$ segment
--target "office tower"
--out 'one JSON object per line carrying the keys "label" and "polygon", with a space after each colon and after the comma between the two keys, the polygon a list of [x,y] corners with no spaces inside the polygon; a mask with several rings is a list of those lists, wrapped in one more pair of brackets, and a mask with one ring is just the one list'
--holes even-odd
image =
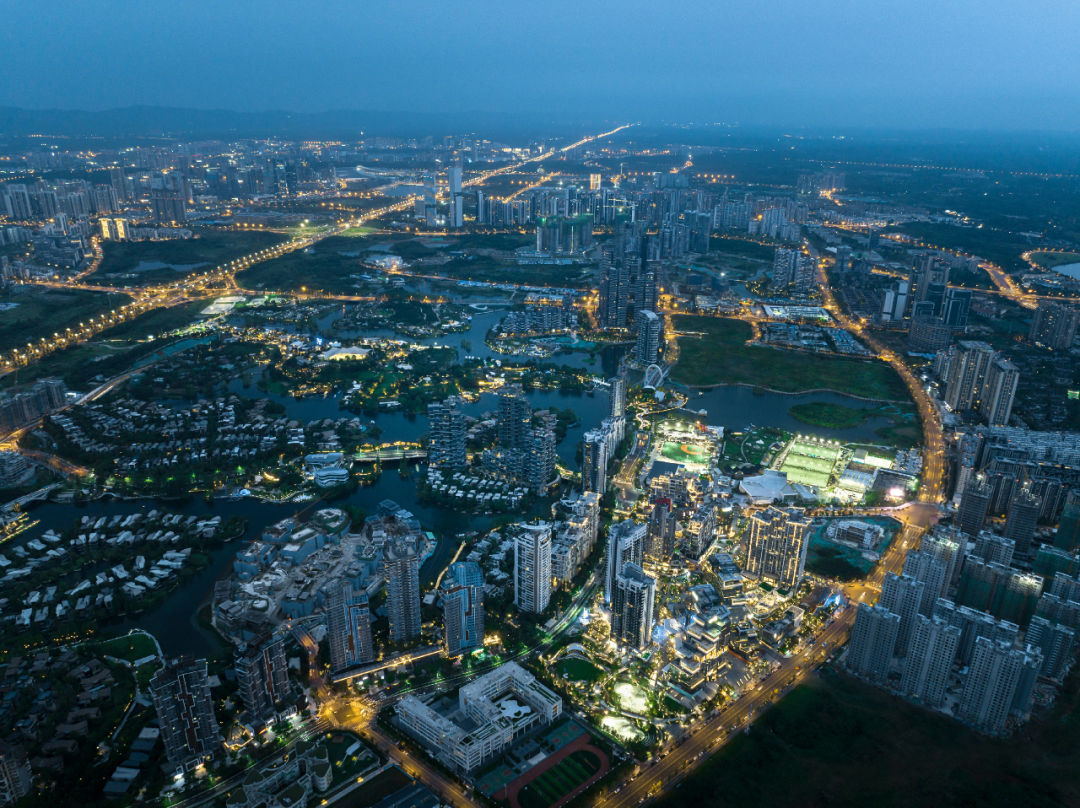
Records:
{"label": "office tower", "polygon": [[994,489],[988,483],[985,474],[978,474],[967,483],[962,494],[955,522],[957,527],[964,533],[973,537],[979,534],[985,523]]}
{"label": "office tower", "polygon": [[549,603],[552,585],[552,535],[551,526],[545,522],[533,525],[519,525],[515,541],[515,565],[514,570],[515,604],[522,612],[543,613]]}
{"label": "office tower", "polygon": [[670,499],[659,499],[652,507],[647,524],[647,544],[646,555],[656,563],[670,563],[675,551],[676,531],[677,523],[672,510],[672,504]]}
{"label": "office tower", "polygon": [[1072,659],[1072,650],[1075,639],[1075,630],[1065,625],[1056,624],[1045,618],[1037,616],[1032,618],[1025,636],[1025,643],[1038,648],[1042,656],[1042,666],[1039,674],[1060,682],[1063,678]]}
{"label": "office tower", "polygon": [[1054,541],[1054,548],[1068,552],[1073,552],[1080,548],[1080,490],[1073,490],[1068,493],[1059,522]]}
{"label": "office tower", "polygon": [[421,608],[418,573],[419,565],[415,545],[412,541],[397,540],[387,544],[384,550],[383,561],[387,584],[387,607],[389,618],[389,640],[394,643],[405,643],[421,636]]}
{"label": "office tower", "polygon": [[915,625],[915,619],[918,614],[927,588],[925,584],[906,574],[898,575],[890,572],[886,574],[878,604],[890,612],[901,617],[894,651],[896,655],[902,657],[906,655]]}
{"label": "office tower", "polygon": [[942,322],[954,330],[961,330],[966,328],[972,300],[972,291],[968,289],[950,288],[944,290],[942,308],[940,317]]}
{"label": "office tower", "polygon": [[531,430],[532,408],[521,387],[517,385],[509,385],[499,389],[498,396],[497,430],[499,444],[507,448],[526,448],[530,442]]}
{"label": "office tower", "polygon": [[992,533],[988,531],[981,531],[976,538],[971,556],[981,559],[987,563],[994,562],[1007,567],[1011,565],[1015,549],[1015,544],[1013,540]]}
{"label": "office tower", "polygon": [[219,727],[214,714],[207,671],[207,661],[181,658],[171,662],[157,672],[151,680],[150,687],[169,764],[176,769],[190,770],[220,753],[222,744]]}
{"label": "office tower", "polygon": [[466,442],[466,422],[465,415],[461,408],[461,399],[452,395],[446,401],[429,403],[427,410],[429,423],[429,444],[428,459],[429,465],[437,467],[459,467],[467,465]]}
{"label": "office tower", "polygon": [[654,311],[644,310],[636,313],[637,338],[635,349],[635,358],[638,362],[648,365],[656,363],[659,355],[661,336],[661,320]]}
{"label": "office tower", "polygon": [[594,492],[602,496],[607,492],[607,465],[608,459],[606,439],[604,433],[599,430],[592,430],[584,434],[582,480],[584,492]]}
{"label": "office tower", "polygon": [[710,548],[716,536],[718,523],[717,507],[710,503],[703,503],[698,505],[688,521],[684,535],[683,548],[685,555],[689,558],[699,559]]}
{"label": "office tower", "polygon": [[945,391],[944,400],[951,410],[958,412],[968,411],[976,408],[979,403],[989,368],[996,355],[992,346],[985,342],[973,341],[959,341],[956,346],[957,350],[950,367],[949,379]]}
{"label": "office tower", "polygon": [[448,216],[449,226],[453,228],[460,228],[464,226],[464,206],[465,198],[462,193],[455,193],[450,196],[448,201],[449,205]]}
{"label": "office tower", "polygon": [[948,583],[948,569],[946,564],[934,557],[931,553],[919,550],[908,552],[904,560],[903,575],[908,576],[924,584],[923,595],[918,608],[918,614],[928,617],[932,615],[937,599],[947,593]]}
{"label": "office tower", "polygon": [[851,248],[846,245],[840,245],[836,247],[835,258],[835,270],[842,272],[847,272],[851,267]]}
{"label": "office tower", "polygon": [[954,531],[948,534],[942,531],[934,534],[928,534],[923,537],[920,546],[920,551],[930,555],[945,565],[946,569],[945,579],[939,597],[944,597],[947,593],[949,587],[958,579],[964,558],[966,554],[966,537],[961,533]]}
{"label": "office tower", "polygon": [[599,329],[626,328],[629,292],[629,277],[622,261],[612,262],[611,254],[605,249],[600,266],[597,318]]}
{"label": "office tower", "polygon": [[451,564],[441,584],[441,596],[443,603],[446,652],[451,657],[483,647],[484,643],[484,618],[483,595],[485,582],[483,572],[477,563],[469,561]]}
{"label": "office tower", "polygon": [[771,582],[783,589],[797,588],[802,580],[808,548],[811,521],[802,509],[769,507],[751,516],[749,533],[746,571],[750,574]]}
{"label": "office tower", "polygon": [[482,190],[476,189],[476,214],[475,223],[478,225],[486,225],[491,224],[491,201],[487,198]]}
{"label": "office tower", "polygon": [[651,641],[656,592],[656,581],[645,574],[641,566],[637,563],[627,562],[616,576],[611,601],[612,639],[618,644],[641,650],[647,648]]}
{"label": "office tower", "polygon": [[795,281],[800,253],[798,249],[777,248],[774,255],[774,261],[771,285],[772,289],[782,289]]}
{"label": "office tower", "polygon": [[960,641],[961,632],[958,627],[951,626],[944,620],[931,618],[921,614],[916,616],[909,650],[901,679],[900,690],[906,696],[928,707],[939,707],[944,699],[944,693]]}
{"label": "office tower", "polygon": [[1055,350],[1069,349],[1074,341],[1080,319],[1080,309],[1067,305],[1040,300],[1029,331],[1029,339]]}
{"label": "office tower", "polygon": [[462,193],[462,166],[452,166],[447,169],[447,176],[450,196]]}
{"label": "office tower", "polygon": [[978,411],[990,426],[998,426],[1007,425],[1010,417],[1019,378],[1019,369],[1011,362],[1002,358],[996,358],[990,365],[986,375],[986,380],[979,401]]}
{"label": "office tower", "polygon": [[556,478],[555,460],[557,456],[555,434],[550,430],[538,429],[532,431],[529,438],[528,453],[528,462],[526,478],[529,486],[542,495]]}
{"label": "office tower", "polygon": [[609,381],[609,417],[614,418],[625,417],[626,411],[627,396],[626,379],[621,374],[613,377]]}
{"label": "office tower", "polygon": [[1031,546],[1043,504],[1042,499],[1031,491],[1030,484],[1025,484],[1013,498],[1008,513],[1003,533],[1005,537],[1015,542],[1015,552],[1024,557],[1031,556]]}
{"label": "office tower", "polygon": [[375,648],[372,636],[370,610],[366,593],[354,591],[351,583],[343,582],[333,584],[328,596],[326,609],[331,672],[335,673],[375,662]]}
{"label": "office tower", "polygon": [[592,173],[590,176],[590,191],[598,191],[601,189],[602,181],[602,174]]}
{"label": "office tower", "polygon": [[998,734],[1003,730],[1014,701],[1024,668],[1034,665],[1034,660],[1022,651],[1012,650],[1006,643],[997,643],[985,637],[979,637],[975,640],[973,657],[961,695],[956,717],[962,721],[990,734]]}
{"label": "office tower", "polygon": [[613,524],[609,527],[605,571],[605,585],[604,589],[605,599],[610,602],[613,595],[616,577],[627,563],[643,566],[645,547],[647,540],[647,525],[630,520]]}
{"label": "office tower", "polygon": [[901,618],[879,605],[871,607],[862,602],[857,605],[857,614],[846,658],[846,666],[853,673],[874,682],[883,683],[887,679]]}
{"label": "office tower", "polygon": [[235,668],[242,702],[246,711],[256,718],[269,721],[275,717],[278,703],[286,701],[290,694],[287,666],[284,648],[285,635],[275,635],[266,632],[240,645],[235,652]]}
{"label": "office tower", "polygon": [[880,318],[882,322],[898,322],[903,320],[908,306],[910,284],[908,280],[896,280],[886,292],[884,298]]}
{"label": "office tower", "polygon": [[0,740],[0,806],[9,806],[31,793],[32,785],[32,773],[25,750],[21,747]]}

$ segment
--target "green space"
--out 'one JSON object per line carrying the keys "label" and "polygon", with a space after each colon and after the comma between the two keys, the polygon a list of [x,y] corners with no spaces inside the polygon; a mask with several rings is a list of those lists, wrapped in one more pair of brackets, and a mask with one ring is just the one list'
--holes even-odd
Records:
{"label": "green space", "polygon": [[1048,268],[1077,263],[1080,263],[1080,253],[1039,251],[1031,253],[1030,258],[1034,263],[1041,267]]}
{"label": "green space", "polygon": [[[1010,272],[1023,270],[1029,266],[1020,256],[1031,248],[1031,244],[1025,237],[1007,230],[988,227],[960,227],[949,224],[914,222],[887,229],[891,231],[899,231],[918,239],[928,246],[976,255],[997,265]],[[950,283],[957,281],[950,272]],[[986,273],[980,269],[980,274]]]}
{"label": "green space", "polygon": [[208,306],[210,301],[202,300],[168,308],[158,308],[144,313],[130,320],[112,327],[100,333],[96,339],[107,341],[137,341],[157,337],[188,326],[197,319],[197,314]]}
{"label": "green space", "polygon": [[565,758],[552,768],[544,772],[525,786],[518,794],[518,802],[521,808],[548,808],[560,800],[595,774],[600,769],[601,761],[594,752],[587,750],[578,750]]}
{"label": "green space", "polygon": [[726,236],[714,235],[710,239],[710,252],[730,255],[772,262],[775,257],[776,245],[764,244],[749,240]]}
{"label": "green space", "polygon": [[142,633],[135,633],[103,642],[98,646],[101,653],[132,663],[138,660],[157,655],[157,648],[152,638]]}
{"label": "green space", "polygon": [[461,280],[468,280],[498,283],[562,286],[577,288],[584,288],[590,285],[590,278],[594,265],[530,265],[524,266],[513,263],[504,262],[485,256],[468,256],[454,259],[436,268],[437,274]]}
{"label": "green space", "polygon": [[67,328],[76,328],[92,318],[125,305],[131,301],[130,297],[121,293],[105,293],[74,289],[32,288],[30,292],[5,298],[3,302],[19,304],[14,308],[0,312],[0,353],[6,353],[14,349],[23,350],[28,343],[52,338],[56,334],[63,334]]}
{"label": "green space", "polygon": [[272,260],[260,263],[236,274],[236,283],[243,288],[263,291],[344,294],[358,294],[357,287],[358,279],[353,277],[362,274],[365,270],[356,258],[343,255],[343,251],[357,251],[357,245],[353,239],[340,236],[332,236],[318,242],[310,248],[288,252]]}
{"label": "green space", "polygon": [[681,444],[669,441],[664,443],[661,452],[664,457],[673,461],[683,463],[705,463],[708,459],[708,453],[705,448],[692,444]]}
{"label": "green space", "polygon": [[348,227],[337,235],[346,238],[366,237],[376,232],[376,228],[361,226],[356,227]]}
{"label": "green space", "polygon": [[362,788],[357,789],[342,797],[334,802],[335,808],[369,808],[389,796],[412,784],[413,780],[395,766],[383,772],[364,783]]}
{"label": "green space", "polygon": [[564,658],[554,665],[555,674],[560,678],[566,677],[571,681],[580,681],[593,682],[598,681],[604,676],[605,672],[587,660],[576,658]]}
{"label": "green space", "polygon": [[845,429],[857,427],[865,423],[874,411],[868,408],[852,408],[833,403],[823,402],[809,402],[793,406],[789,410],[789,414],[795,419],[813,426],[835,429]]}
{"label": "green space", "polygon": [[489,234],[477,233],[470,233],[454,236],[455,249],[491,249],[503,251],[512,251],[535,242],[535,236],[528,234],[506,233]]}
{"label": "green space", "polygon": [[665,808],[698,804],[726,808],[793,808],[847,806],[902,808],[915,804],[937,808],[981,807],[1042,808],[1080,804],[1080,769],[1076,765],[1076,750],[1080,740],[1080,715],[1076,712],[1079,678],[1074,671],[1050,716],[1036,718],[1011,740],[982,737],[957,721],[914,706],[846,676],[826,671],[820,679],[799,687],[759,718],[748,735],[741,733],[684,780],[678,790],[668,789],[656,804]]}
{"label": "green space", "polygon": [[[175,281],[183,277],[184,273],[170,267],[189,267],[200,265],[199,269],[207,270],[284,242],[288,239],[281,234],[263,231],[222,231],[195,229],[195,238],[158,241],[105,242],[103,246],[104,255],[99,268],[88,278],[89,282],[116,285],[145,285],[150,283]],[[135,271],[143,263],[161,263],[169,266],[141,271]]]}
{"label": "green space", "polygon": [[679,359],[670,376],[675,382],[690,386],[710,386],[725,383],[743,383],[786,392],[798,392],[823,388],[864,397],[891,400],[908,400],[907,390],[899,375],[884,363],[745,345],[753,334],[751,324],[739,320],[690,315],[678,315],[673,318],[675,329],[680,333],[693,332],[701,336],[682,336],[678,337]]}

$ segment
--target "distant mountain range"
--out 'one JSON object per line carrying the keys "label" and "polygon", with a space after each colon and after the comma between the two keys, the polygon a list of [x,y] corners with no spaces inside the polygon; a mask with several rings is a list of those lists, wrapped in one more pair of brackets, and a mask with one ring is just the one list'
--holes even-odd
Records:
{"label": "distant mountain range", "polygon": [[248,113],[225,110],[206,110],[149,106],[132,106],[102,111],[66,110],[32,110],[13,107],[0,107],[0,136],[19,137],[42,135],[77,137],[161,136],[182,139],[225,138],[356,139],[363,133],[403,137],[452,134],[460,135],[475,130],[485,138],[519,136],[529,132],[532,137],[571,134],[583,131],[583,123],[559,122],[536,117],[477,111],[454,113],[423,113],[334,110],[317,113],[274,111]]}

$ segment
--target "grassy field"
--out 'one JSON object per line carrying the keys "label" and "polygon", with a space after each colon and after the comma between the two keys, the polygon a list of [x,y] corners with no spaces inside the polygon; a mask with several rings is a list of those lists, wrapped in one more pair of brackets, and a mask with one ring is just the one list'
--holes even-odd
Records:
{"label": "grassy field", "polygon": [[189,325],[197,319],[197,314],[209,305],[209,301],[204,300],[169,308],[159,308],[145,313],[133,319],[101,332],[96,339],[100,341],[134,341],[162,335]]}
{"label": "grassy field", "polygon": [[151,638],[143,634],[132,634],[106,641],[100,644],[99,648],[100,652],[128,662],[133,662],[157,654],[157,647]]}
{"label": "grassy field", "polygon": [[1076,712],[1078,677],[1074,672],[1053,715],[1026,726],[1021,738],[1010,741],[986,738],[945,717],[915,707],[843,675],[828,673],[812,684],[801,686],[755,722],[750,734],[737,737],[674,790],[670,791],[656,803],[666,808],[701,804],[723,808],[838,808],[850,806],[950,808],[973,807],[1045,808],[1080,804],[1080,769],[1076,765],[1076,751],[1080,738],[1080,716]]}
{"label": "grassy field", "polygon": [[181,240],[125,242],[105,242],[103,259],[97,271],[90,276],[89,282],[116,285],[145,285],[150,283],[174,281],[183,277],[185,273],[167,267],[134,272],[141,262],[166,264],[175,266],[210,265],[200,269],[208,269],[288,240],[283,234],[261,231],[221,231],[196,229],[196,238]]}
{"label": "grassy field", "polygon": [[332,294],[360,294],[355,285],[360,281],[349,276],[367,273],[356,258],[341,254],[362,249],[355,238],[334,236],[317,242],[312,253],[304,251],[293,251],[267,262],[256,265],[236,274],[236,281],[242,288],[281,292],[300,291],[320,291]]}
{"label": "grassy field", "polygon": [[962,251],[991,261],[1009,272],[1024,270],[1028,265],[1020,256],[1032,247],[1026,238],[1010,231],[993,228],[956,227],[948,224],[913,222],[888,229],[902,232],[919,239],[929,246]]}
{"label": "grassy field", "polygon": [[866,422],[873,411],[868,408],[851,408],[833,403],[821,402],[808,402],[794,406],[789,409],[789,414],[794,418],[804,423],[819,427],[837,429],[846,429],[856,427]]}
{"label": "grassy field", "polygon": [[672,372],[672,380],[690,386],[708,386],[725,383],[744,383],[786,392],[797,392],[822,388],[864,397],[893,400],[908,400],[907,390],[899,376],[885,363],[758,347],[748,347],[744,343],[752,337],[752,328],[748,323],[738,320],[688,315],[674,316],[674,327],[680,332],[701,332],[701,337],[679,337],[679,360]]}
{"label": "grassy field", "polygon": [[524,787],[518,794],[518,802],[521,808],[547,808],[557,802],[587,780],[599,770],[601,763],[598,757],[590,750],[579,750],[569,755],[552,768],[544,772]]}
{"label": "grassy field", "polygon": [[522,266],[504,263],[491,258],[481,256],[470,259],[464,258],[457,258],[434,269],[438,274],[460,280],[470,280],[497,283],[511,283],[515,284],[561,286],[575,288],[589,287],[593,266],[589,265],[538,265]]}
{"label": "grassy field", "polygon": [[132,299],[123,293],[104,293],[72,289],[56,290],[36,287],[31,293],[9,297],[4,302],[18,303],[16,308],[0,312],[0,353],[26,348],[27,342],[36,342],[43,338],[50,338],[56,333],[63,333],[68,327],[75,327],[91,318],[129,303]]}
{"label": "grassy field", "polygon": [[714,236],[710,237],[710,251],[713,252],[772,262],[775,256],[776,246],[763,244],[748,240],[730,237]]}
{"label": "grassy field", "polygon": [[1045,268],[1051,268],[1067,264],[1080,263],[1080,253],[1072,253],[1050,252],[1039,251],[1031,254],[1031,260],[1038,265]]}
{"label": "grassy field", "polygon": [[561,677],[565,675],[572,681],[585,681],[592,682],[599,681],[604,674],[602,670],[586,660],[575,658],[566,658],[555,664],[554,671],[557,677]]}

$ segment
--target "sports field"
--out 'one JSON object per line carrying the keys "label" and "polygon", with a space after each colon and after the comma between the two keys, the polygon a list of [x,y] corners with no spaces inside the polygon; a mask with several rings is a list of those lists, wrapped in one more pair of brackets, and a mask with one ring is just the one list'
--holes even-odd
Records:
{"label": "sports field", "polygon": [[706,448],[695,444],[682,444],[668,441],[664,443],[661,452],[662,456],[671,460],[682,463],[706,463],[709,458],[709,454]]}
{"label": "sports field", "polygon": [[841,453],[841,448],[834,446],[796,441],[784,460],[780,470],[786,473],[789,481],[793,483],[823,487],[827,486],[832,472]]}
{"label": "sports field", "polygon": [[549,808],[591,777],[600,769],[601,761],[592,751],[583,749],[573,753],[561,761],[557,765],[541,774],[522,789],[518,796],[518,802],[521,808]]}

